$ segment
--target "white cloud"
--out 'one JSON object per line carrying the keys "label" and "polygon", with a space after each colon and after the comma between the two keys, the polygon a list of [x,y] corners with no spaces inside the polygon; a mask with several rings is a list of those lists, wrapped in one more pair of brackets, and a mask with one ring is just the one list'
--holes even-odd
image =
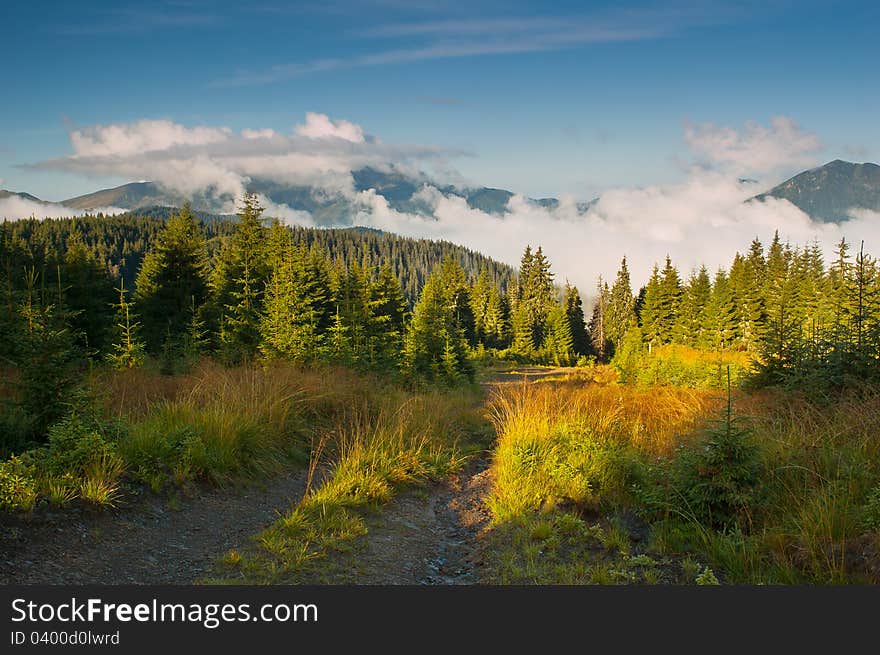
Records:
{"label": "white cloud", "polygon": [[739,174],[765,173],[809,165],[815,162],[816,153],[823,147],[816,135],[802,130],[794,121],[787,117],[777,116],[772,119],[769,127],[749,121],[741,131],[731,127],[717,126],[711,123],[697,124],[685,123],[684,140],[695,154],[707,158],[713,165],[719,165],[726,171]]}
{"label": "white cloud", "polygon": [[35,202],[18,196],[10,196],[0,200],[0,221],[24,219],[33,217],[38,219],[51,218],[59,218],[81,216],[87,213],[91,214],[102,213],[107,215],[112,214],[123,213],[128,210],[112,207],[102,207],[88,211],[67,207],[59,204]]}
{"label": "white cloud", "polygon": [[[433,218],[396,213],[382,197],[370,192],[358,196],[365,209],[357,218],[364,224],[413,236],[452,240],[516,266],[525,244],[544,246],[559,280],[568,279],[577,284],[585,294],[592,294],[599,274],[612,279],[623,255],[627,256],[635,287],[646,282],[654,263],[670,255],[684,276],[704,263],[713,271],[719,266],[728,267],[736,251],[745,251],[755,236],[767,246],[775,231],[796,246],[818,241],[829,255],[842,236],[855,243],[862,239],[880,249],[880,217],[876,212],[852,211],[853,219],[840,225],[816,223],[788,200],[749,201],[751,197],[779,182],[778,171],[787,167],[811,164],[810,156],[820,145],[817,137],[796,127],[788,118],[778,118],[768,127],[750,123],[742,130],[689,125],[684,136],[696,155],[709,160],[689,166],[685,180],[677,184],[608,190],[586,216],[578,212],[573,198],[563,198],[556,209],[547,210],[518,195],[513,196],[503,217],[471,209],[463,199],[445,196],[431,186],[421,189],[419,199],[433,208]],[[738,180],[745,171],[760,175],[757,184]]]}
{"label": "white cloud", "polygon": [[142,120],[132,123],[124,124],[99,125],[71,131],[69,137],[74,150],[73,158],[98,157],[121,157],[146,152],[166,150],[175,146],[203,145],[225,141],[231,132],[226,128],[195,127],[191,128],[166,120]]}
{"label": "white cloud", "polygon": [[249,139],[269,139],[276,136],[276,132],[270,128],[253,130],[255,129],[244,128],[241,133],[244,138]]}
{"label": "white cloud", "polygon": [[356,143],[365,143],[364,132],[360,126],[345,120],[332,121],[327,115],[309,112],[306,115],[306,123],[296,127],[295,131],[298,135],[313,139],[328,138],[337,138]]}
{"label": "white cloud", "polygon": [[308,112],[304,123],[296,126],[291,134],[281,134],[271,129],[245,128],[239,134],[226,127],[190,127],[164,120],[142,120],[135,122],[96,126],[70,131],[73,154],[36,164],[30,168],[76,172],[89,175],[151,180],[172,191],[184,195],[198,194],[214,200],[214,211],[232,212],[236,201],[254,177],[288,185],[313,186],[327,193],[351,197],[354,192],[351,171],[368,166],[386,170],[392,165],[407,170],[418,170],[431,161],[441,163],[456,153],[431,146],[389,145],[365,134],[361,126],[345,120],[334,120],[326,115]]}

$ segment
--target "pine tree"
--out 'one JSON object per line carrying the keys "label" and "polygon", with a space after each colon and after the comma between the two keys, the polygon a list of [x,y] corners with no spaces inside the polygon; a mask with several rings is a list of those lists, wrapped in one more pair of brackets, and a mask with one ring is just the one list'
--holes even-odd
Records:
{"label": "pine tree", "polygon": [[640,313],[640,326],[643,339],[650,349],[663,344],[664,324],[665,316],[663,310],[663,291],[659,269],[655,263],[648,282],[645,287],[644,301]]}
{"label": "pine tree", "polygon": [[63,293],[60,299],[69,317],[70,328],[77,347],[84,352],[95,354],[104,350],[107,346],[112,318],[113,285],[106,271],[97,261],[92,251],[87,248],[74,224],[60,270],[63,283]]}
{"label": "pine tree", "polygon": [[487,334],[486,325],[493,286],[490,282],[487,269],[483,268],[475,283],[471,286],[470,295],[471,312],[474,319],[474,332],[476,342],[487,346]]}
{"label": "pine tree", "polygon": [[483,321],[483,332],[486,346],[491,348],[500,349],[507,348],[510,344],[509,306],[506,298],[493,286],[489,288],[489,293],[486,312]]}
{"label": "pine tree", "polygon": [[547,317],[555,304],[555,291],[549,263],[540,246],[533,254],[528,246],[522,260],[516,301],[512,318],[513,340],[512,350],[522,356],[529,357],[536,351],[542,348],[545,335]]}
{"label": "pine tree", "polygon": [[565,315],[568,322],[572,343],[571,345],[573,353],[577,356],[586,356],[590,351],[589,335],[587,333],[582,301],[577,287],[566,282],[564,293],[563,303]]}
{"label": "pine tree", "polygon": [[600,275],[597,286],[597,296],[594,305],[589,326],[590,344],[592,350],[600,361],[607,361],[613,353],[612,347],[607,335],[607,310],[610,299],[610,291],[608,285]]}
{"label": "pine tree", "polygon": [[461,331],[469,345],[473,346],[477,345],[475,326],[475,320],[472,308],[470,290],[464,271],[458,263],[452,258],[447,258],[441,263],[439,273],[447,303],[455,318],[455,327]]}
{"label": "pine tree", "polygon": [[621,262],[615,281],[611,289],[607,304],[606,331],[606,337],[613,348],[621,344],[626,333],[636,322],[634,300],[626,258],[625,256]]}
{"label": "pine tree", "polygon": [[731,349],[737,340],[737,328],[738,324],[736,307],[730,290],[727,274],[720,267],[715,276],[711,290],[711,296],[703,317],[703,326],[701,331],[702,339],[698,345],[720,351]]}
{"label": "pine tree", "polygon": [[448,291],[444,286],[443,266],[436,268],[426,282],[419,299],[414,308],[412,318],[408,327],[405,346],[405,367],[411,374],[430,380],[438,380],[453,384],[461,377],[473,379],[473,369],[467,357],[467,343]]}
{"label": "pine tree", "polygon": [[367,337],[370,345],[371,359],[374,366],[385,369],[395,368],[399,362],[403,341],[405,325],[406,302],[401,284],[389,265],[385,264],[380,267],[377,278],[370,283],[368,292],[370,321]]}
{"label": "pine tree", "polygon": [[370,363],[372,356],[370,349],[369,336],[371,328],[370,298],[365,273],[361,267],[356,265],[345,269],[338,268],[334,276],[334,295],[337,311],[337,322],[341,322],[348,343],[345,351],[351,363],[366,364]]}
{"label": "pine tree", "polygon": [[132,309],[134,303],[127,299],[124,280],[120,280],[120,285],[116,290],[119,295],[118,301],[115,305],[116,311],[115,337],[112,345],[112,349],[107,358],[111,365],[118,369],[136,368],[143,365],[145,358],[145,345],[140,336],[140,325]]}
{"label": "pine tree", "polygon": [[574,360],[573,341],[570,322],[564,305],[557,305],[549,312],[546,324],[543,351],[545,360],[556,366],[571,366]]}
{"label": "pine tree", "polygon": [[754,351],[760,343],[760,328],[763,321],[763,301],[761,297],[761,287],[755,287],[755,277],[752,268],[738,252],[734,258],[729,273],[729,288],[737,314],[736,341],[736,349],[741,350]]}
{"label": "pine tree", "polygon": [[680,314],[681,290],[680,278],[677,269],[672,265],[670,257],[667,256],[661,279],[661,303],[662,319],[661,323],[662,331],[661,339],[662,343],[670,343],[673,338],[674,327]]}
{"label": "pine tree", "polygon": [[143,333],[148,352],[157,353],[162,347],[164,341],[170,337],[173,351],[183,342],[188,325],[192,318],[192,304],[200,308],[208,297],[206,240],[188,203],[179,212],[171,214],[159,237],[155,249],[145,256],[136,280],[135,300],[143,323]]}
{"label": "pine tree", "polygon": [[32,267],[26,275],[25,290],[19,311],[24,321],[24,332],[18,340],[15,363],[19,371],[19,378],[14,384],[19,405],[30,421],[32,436],[40,439],[44,437],[50,425],[61,417],[65,410],[67,397],[73,384],[73,369],[77,356],[72,335],[69,329],[63,310],[53,303],[47,289],[37,287],[42,278]]}
{"label": "pine tree", "polygon": [[678,313],[673,334],[673,340],[677,343],[689,346],[696,347],[705,343],[704,327],[706,322],[706,316],[711,297],[711,283],[707,269],[703,265],[698,272],[692,273],[683,291],[680,309]]}
{"label": "pine tree", "polygon": [[244,194],[235,233],[231,244],[222,255],[214,277],[214,306],[220,314],[222,340],[221,351],[227,361],[234,363],[251,359],[256,353],[261,340],[260,329],[260,317],[262,310],[262,297],[269,271],[266,260],[266,228],[262,225],[261,216],[263,210],[255,194]]}

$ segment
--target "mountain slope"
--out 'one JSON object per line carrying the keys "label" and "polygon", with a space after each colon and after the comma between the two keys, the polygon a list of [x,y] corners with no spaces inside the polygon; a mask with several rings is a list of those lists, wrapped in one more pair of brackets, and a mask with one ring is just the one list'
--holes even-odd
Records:
{"label": "mountain slope", "polygon": [[[431,216],[431,207],[417,195],[425,184],[430,184],[446,195],[463,198],[471,208],[495,215],[503,214],[513,193],[507,190],[483,187],[475,188],[464,188],[447,185],[435,185],[430,180],[412,177],[394,170],[382,171],[372,168],[364,168],[352,172],[355,192],[372,189],[385,198],[391,208],[397,211]],[[189,199],[195,210],[217,214],[225,200],[227,208],[232,198],[217,198],[204,194],[187,199],[153,182],[135,182],[65,200],[61,204],[76,209],[85,210],[111,206],[133,211],[156,207],[179,207]],[[309,212],[317,224],[323,226],[353,226],[358,209],[347,197],[320,192],[313,187],[284,184],[263,179],[253,179],[248,190],[262,194],[278,204],[286,205],[292,209]],[[543,198],[530,201],[550,209],[555,208],[560,202],[554,198]],[[581,203],[578,209],[585,211],[589,204]]]}
{"label": "mountain slope", "polygon": [[816,221],[838,223],[850,219],[849,210],[857,208],[880,211],[880,166],[872,163],[857,164],[839,160],[835,160],[822,166],[802,172],[768,191],[754,197],[757,201],[770,197],[789,200]]}
{"label": "mountain slope", "polygon": [[76,209],[87,210],[103,207],[117,207],[131,210],[154,206],[181,206],[187,199],[177,194],[170,193],[160,186],[152,182],[133,182],[110,189],[106,189],[64,200],[59,204]]}
{"label": "mountain slope", "polygon": [[16,197],[33,202],[44,204],[52,204],[37,198],[37,197],[25,192],[16,192],[0,189],[0,200],[5,199],[12,197]]}

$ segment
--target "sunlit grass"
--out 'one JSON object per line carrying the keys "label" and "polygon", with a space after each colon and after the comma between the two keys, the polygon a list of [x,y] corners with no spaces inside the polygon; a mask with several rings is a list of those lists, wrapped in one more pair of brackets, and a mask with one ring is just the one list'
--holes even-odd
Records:
{"label": "sunlit grass", "polygon": [[[490,414],[500,437],[493,464],[494,484],[488,503],[497,532],[524,526],[526,540],[537,534],[547,541],[548,515],[611,516],[622,511],[640,514],[653,524],[649,549],[672,557],[691,550],[714,569],[699,580],[711,584],[717,572],[725,581],[755,583],[834,583],[878,581],[880,543],[872,517],[880,503],[872,500],[880,479],[880,394],[870,391],[817,404],[790,393],[734,394],[736,414],[745,417],[758,451],[759,479],[746,524],[721,529],[703,524],[685,507],[662,514],[656,505],[670,503],[674,507],[682,491],[673,486],[672,465],[689,444],[700,448],[705,422],[717,414],[721,401],[717,393],[671,387],[653,388],[593,384],[571,381],[499,386],[490,404]],[[613,535],[613,522],[604,526],[615,552],[626,552],[626,534]],[[600,567],[591,572],[591,579],[612,580],[611,569]],[[497,558],[502,567],[523,553],[504,553]],[[695,583],[704,571],[685,576]],[[544,581],[554,579],[548,569],[543,569]]]}
{"label": "sunlit grass", "polygon": [[383,398],[376,407],[359,407],[340,417],[332,433],[331,457],[323,482],[310,492],[290,511],[259,534],[251,550],[222,558],[213,581],[253,583],[300,582],[313,571],[314,565],[334,552],[345,551],[351,541],[368,533],[364,514],[390,501],[401,487],[442,478],[463,465],[473,435],[476,396],[469,390],[417,394],[398,391]]}

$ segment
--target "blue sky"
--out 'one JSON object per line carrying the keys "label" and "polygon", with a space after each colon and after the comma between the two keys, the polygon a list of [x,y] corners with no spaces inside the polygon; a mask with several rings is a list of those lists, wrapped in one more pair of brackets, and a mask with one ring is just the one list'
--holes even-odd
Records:
{"label": "blue sky", "polygon": [[0,186],[54,201],[124,181],[126,177],[33,167],[71,154],[70,130],[149,119],[166,119],[189,127],[268,128],[287,134],[310,111],[353,122],[388,144],[432,145],[451,153],[449,165],[470,180],[538,196],[569,194],[586,200],[611,187],[674,183],[685,177],[681,161],[691,156],[682,134],[685,123],[741,127],[751,120],[766,125],[776,116],[785,116],[822,141],[816,159],[877,160],[880,156],[880,85],[878,81],[880,2],[741,2],[619,3],[474,1],[465,3],[392,0],[345,2],[176,2],[5,2],[0,38],[5,87],[0,112]]}

